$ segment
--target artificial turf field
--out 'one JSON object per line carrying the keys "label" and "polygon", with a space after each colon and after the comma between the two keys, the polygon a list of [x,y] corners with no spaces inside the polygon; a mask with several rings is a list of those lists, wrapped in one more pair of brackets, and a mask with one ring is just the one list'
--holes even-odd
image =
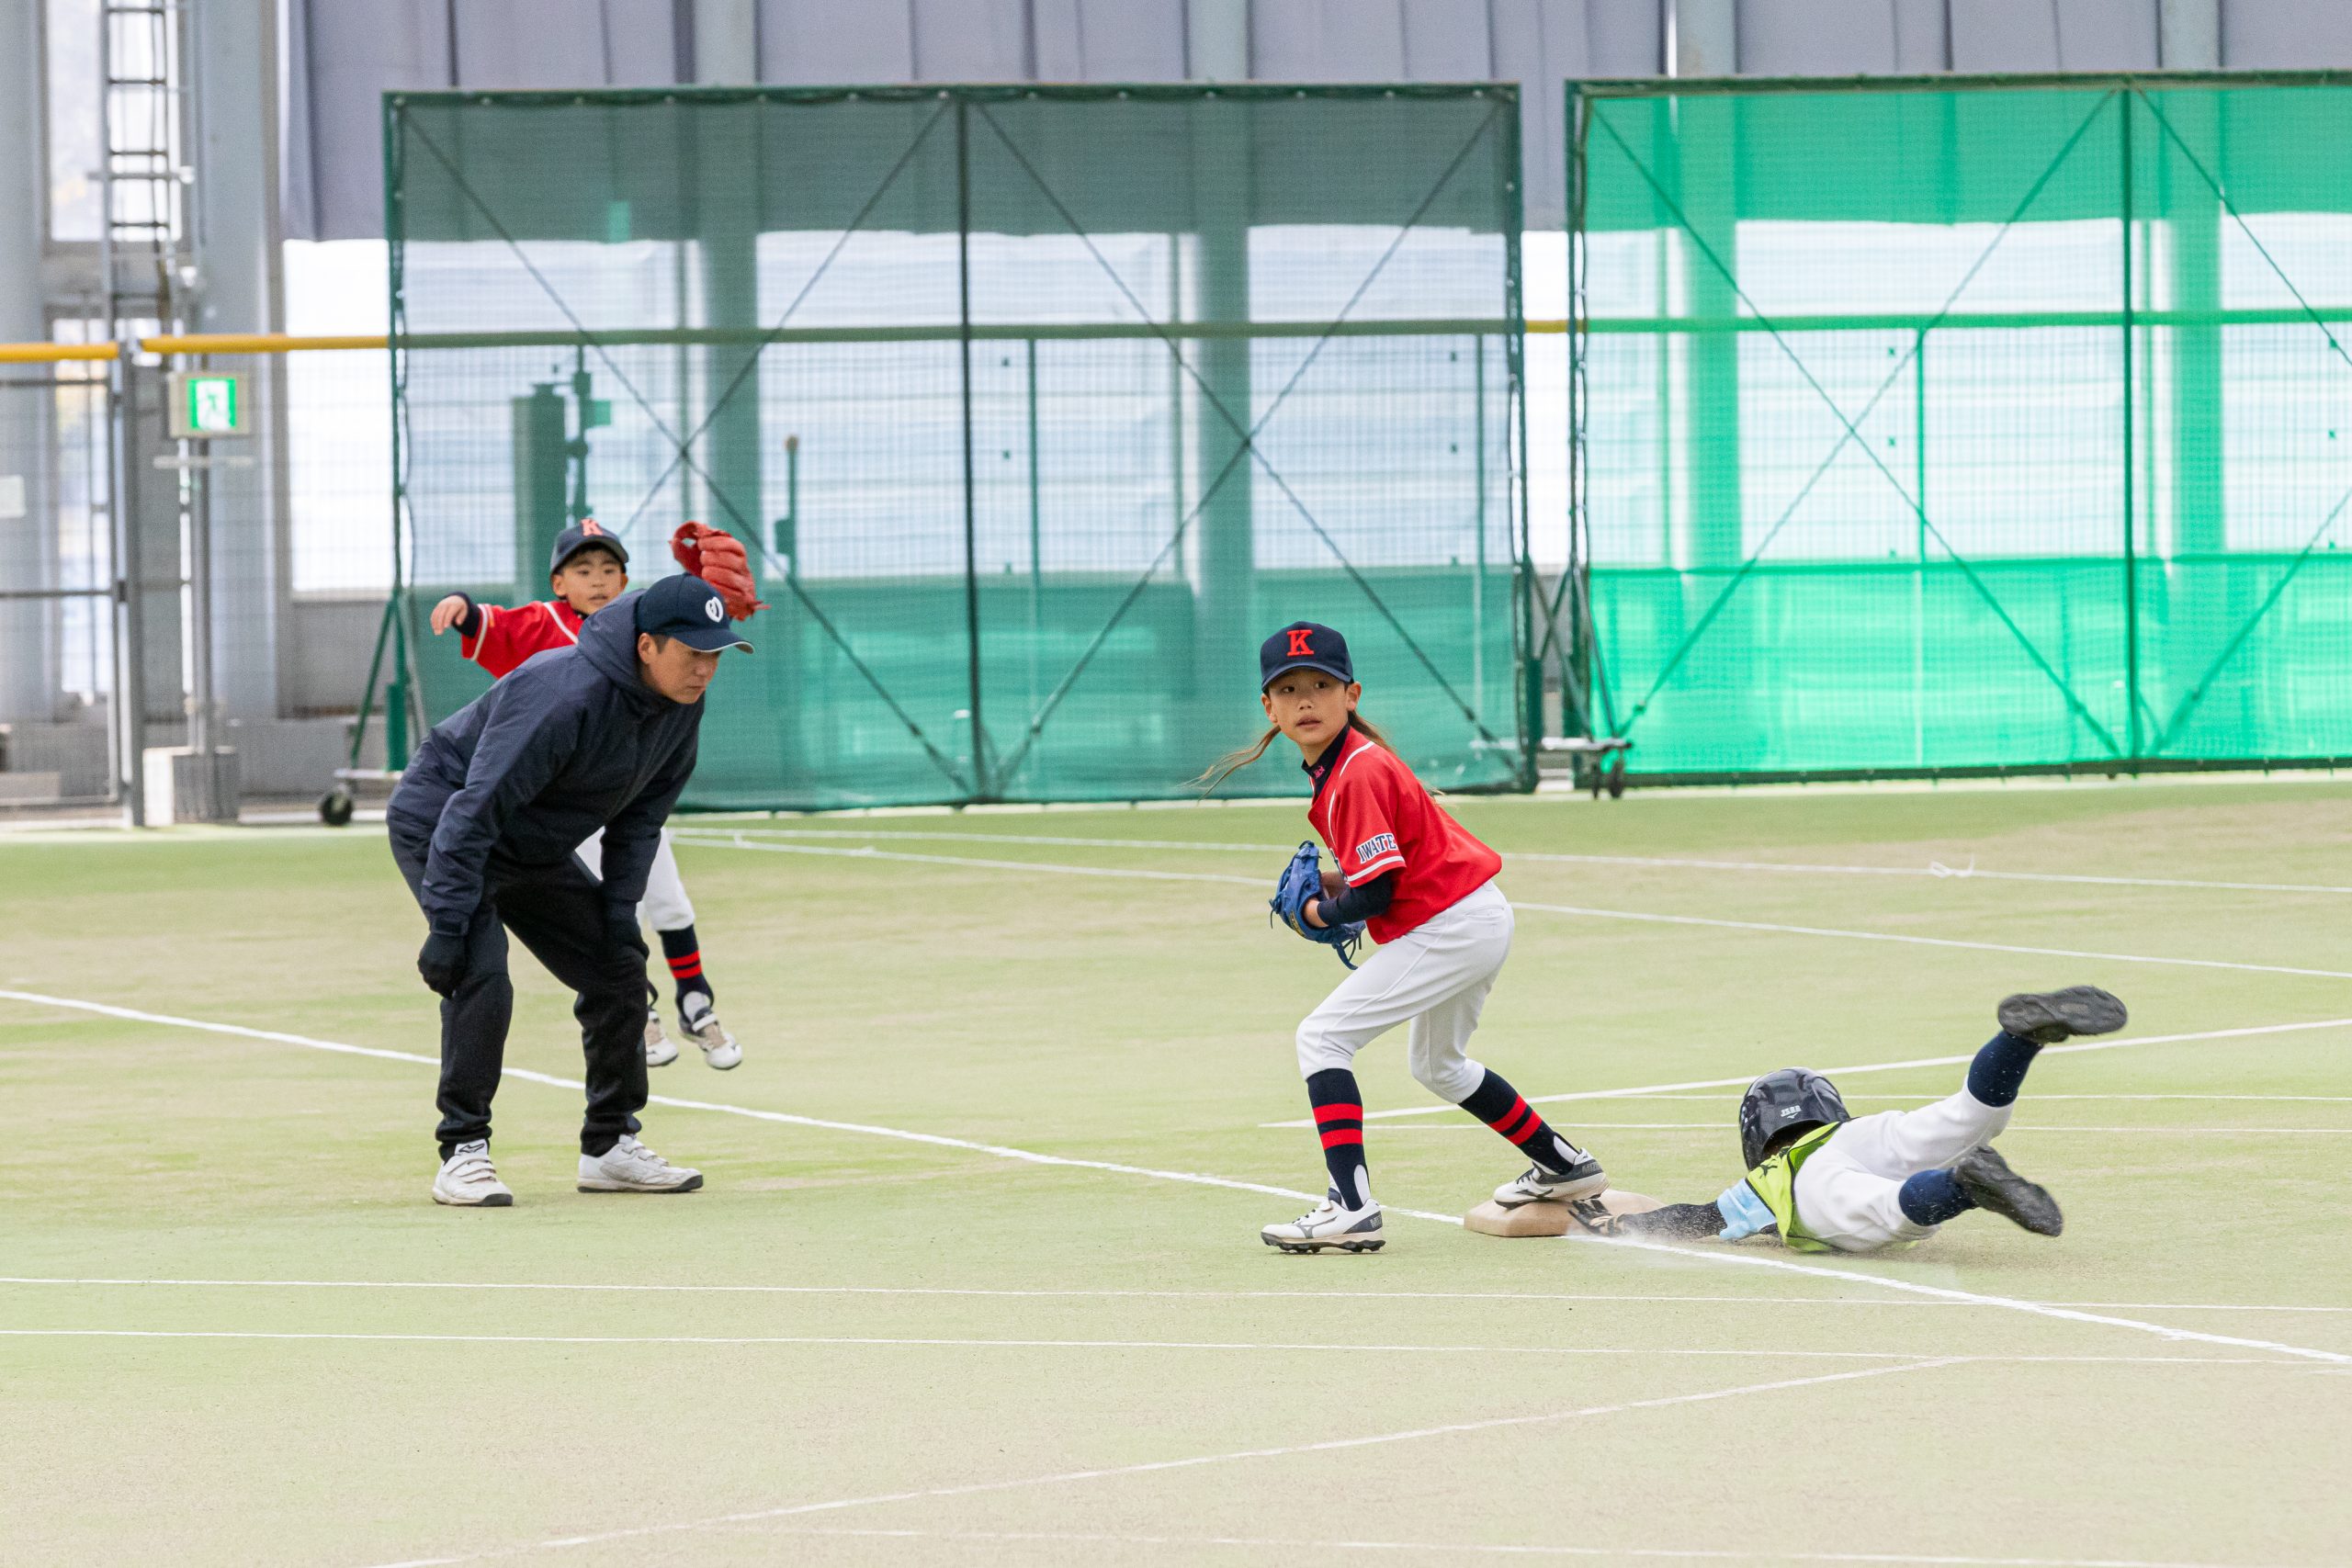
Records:
{"label": "artificial turf field", "polygon": [[[493,1144],[514,1209],[435,1208],[430,1066],[435,1047],[434,1004],[412,967],[422,929],[375,828],[0,834],[0,1091],[16,1122],[0,1151],[1,1562],[1051,1564],[1590,1561],[2313,1565],[2352,1561],[2352,785],[2269,782],[1453,801],[1473,829],[1513,858],[1502,881],[1522,912],[1476,1051],[1531,1097],[1652,1089],[1544,1107],[1629,1190],[1703,1201],[1737,1176],[1734,1087],[1679,1088],[1799,1063],[1833,1070],[1858,1113],[1950,1093],[1962,1066],[1850,1068],[1973,1053],[2004,992],[2091,981],[2133,1009],[2118,1048],[2044,1054],[2001,1147],[2066,1204],[2058,1241],[1970,1213],[1908,1254],[1803,1258],[1765,1242],[1676,1249],[1481,1237],[1444,1223],[1517,1170],[1513,1151],[1458,1112],[1374,1119],[1369,1148],[1392,1239],[1378,1257],[1278,1257],[1256,1239],[1323,1185],[1297,1083],[1290,1032],[1340,972],[1330,956],[1266,926],[1264,889],[1303,829],[1297,806],[687,821],[681,853],[723,1013],[749,1053],[730,1075],[685,1056],[656,1074],[646,1141],[709,1180],[684,1198],[575,1193],[576,1089],[510,1075]],[[510,1071],[577,1077],[569,1001],[520,951]],[[1423,1108],[1394,1035],[1358,1061],[1371,1106]]]}

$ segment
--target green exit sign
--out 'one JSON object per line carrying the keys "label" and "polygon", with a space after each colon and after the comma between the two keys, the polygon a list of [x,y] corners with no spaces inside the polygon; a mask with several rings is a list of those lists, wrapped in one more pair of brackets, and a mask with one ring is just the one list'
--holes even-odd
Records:
{"label": "green exit sign", "polygon": [[245,436],[251,434],[241,374],[184,371],[170,376],[169,434],[173,439],[202,439]]}

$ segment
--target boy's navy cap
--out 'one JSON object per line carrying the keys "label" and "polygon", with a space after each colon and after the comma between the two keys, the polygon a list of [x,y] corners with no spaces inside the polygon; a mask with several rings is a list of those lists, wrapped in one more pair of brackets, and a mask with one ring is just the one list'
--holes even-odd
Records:
{"label": "boy's navy cap", "polygon": [[663,578],[643,592],[635,607],[635,628],[641,633],[675,638],[702,652],[738,648],[752,652],[752,645],[738,636],[719,594],[700,578],[683,574]]}
{"label": "boy's navy cap", "polygon": [[1347,683],[1355,680],[1345,639],[1338,630],[1318,624],[1301,621],[1292,623],[1265,640],[1261,649],[1261,691],[1281,674],[1298,669],[1312,669],[1326,672]]}
{"label": "boy's navy cap", "polygon": [[592,518],[562,529],[555,543],[548,569],[550,575],[561,570],[571,558],[586,548],[593,547],[609,550],[625,567],[628,559],[628,552],[617,537],[604,529]]}

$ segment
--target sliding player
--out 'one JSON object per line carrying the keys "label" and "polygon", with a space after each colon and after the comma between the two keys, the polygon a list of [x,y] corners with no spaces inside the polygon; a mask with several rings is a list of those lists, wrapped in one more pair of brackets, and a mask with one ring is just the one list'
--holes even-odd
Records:
{"label": "sliding player", "polygon": [[1576,1210],[1578,1220],[1602,1234],[1735,1241],[1772,1230],[1797,1251],[1868,1252],[1924,1239],[1940,1224],[1973,1208],[1996,1213],[2036,1234],[2056,1236],[2064,1224],[2059,1205],[2047,1190],[2014,1171],[1990,1144],[2007,1127],[2021,1083],[2041,1048],[2074,1036],[2111,1033],[2128,1021],[2124,1003],[2101,988],[2076,987],[2051,993],[2011,996],[1997,1007],[2000,1032],[1977,1053],[1960,1093],[1917,1111],[1889,1111],[1853,1120],[1829,1079],[1803,1068],[1784,1068],[1755,1080],[1740,1103],[1739,1132],[1748,1174],[1711,1203],[1678,1204],[1638,1214],[1607,1215],[1589,1203]]}

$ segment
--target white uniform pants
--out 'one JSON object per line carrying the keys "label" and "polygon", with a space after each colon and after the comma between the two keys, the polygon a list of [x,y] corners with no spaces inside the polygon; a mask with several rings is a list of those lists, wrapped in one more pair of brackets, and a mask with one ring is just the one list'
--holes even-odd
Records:
{"label": "white uniform pants", "polygon": [[[677,866],[670,831],[665,827],[661,833],[660,840],[649,874],[645,895],[640,906],[640,915],[658,932],[682,930],[695,924],[695,915]],[[603,834],[601,829],[581,844],[575,852],[591,874],[601,878],[601,850]]]}
{"label": "white uniform pants", "polygon": [[1514,926],[1513,910],[1491,881],[1396,941],[1380,946],[1300,1024],[1295,1040],[1302,1077],[1325,1069],[1348,1068],[1359,1049],[1396,1025],[1409,1023],[1409,1063],[1415,1078],[1443,1100],[1458,1103],[1477,1087],[1486,1070],[1465,1050],[1495,978],[1508,955]]}
{"label": "white uniform pants", "polygon": [[1929,1235],[1935,1227],[1917,1224],[1902,1213],[1898,1195],[1904,1180],[1919,1172],[1948,1168],[1967,1154],[1994,1141],[2009,1123],[2014,1107],[1984,1105],[1964,1089],[1944,1100],[1912,1111],[1887,1111],[1841,1124],[1828,1141],[1801,1165],[1792,1189],[1797,1217],[1807,1231],[1840,1251],[1862,1252]]}

